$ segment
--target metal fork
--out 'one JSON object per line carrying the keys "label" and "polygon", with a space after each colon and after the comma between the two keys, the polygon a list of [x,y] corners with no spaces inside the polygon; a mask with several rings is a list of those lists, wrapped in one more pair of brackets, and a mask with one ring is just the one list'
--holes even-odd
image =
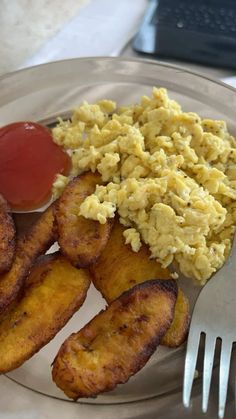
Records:
{"label": "metal fork", "polygon": [[205,346],[203,368],[203,385],[202,408],[203,412],[207,412],[213,364],[214,362],[215,347],[217,338],[221,338],[221,347],[219,371],[219,397],[218,414],[219,418],[223,418],[225,410],[232,348],[233,343],[236,341],[236,256],[235,254],[236,242],[235,238],[230,256],[224,265],[202,289],[195,305],[190,326],[185,363],[183,394],[183,403],[185,407],[189,407],[191,392],[195,371],[201,334],[205,333]]}

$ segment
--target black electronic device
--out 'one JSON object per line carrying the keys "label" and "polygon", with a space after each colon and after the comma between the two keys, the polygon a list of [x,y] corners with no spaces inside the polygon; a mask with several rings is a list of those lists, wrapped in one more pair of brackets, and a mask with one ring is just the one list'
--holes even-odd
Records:
{"label": "black electronic device", "polygon": [[150,0],[150,3],[140,28],[133,41],[133,47],[136,51],[161,57],[175,58],[194,62],[223,67],[236,68],[236,0]]}

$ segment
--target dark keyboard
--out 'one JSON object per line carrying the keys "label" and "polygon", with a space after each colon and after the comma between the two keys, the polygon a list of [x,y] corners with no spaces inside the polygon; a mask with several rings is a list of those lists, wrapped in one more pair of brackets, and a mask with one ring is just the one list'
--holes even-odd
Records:
{"label": "dark keyboard", "polygon": [[222,67],[236,69],[236,0],[149,0],[149,5],[138,33],[135,37],[133,42],[133,46],[136,51],[160,57],[164,57]]}
{"label": "dark keyboard", "polygon": [[218,3],[217,1],[209,4],[205,1],[204,2],[195,0],[191,1],[179,1],[177,0],[173,6],[173,1],[165,0],[163,1],[159,1],[159,5],[156,9],[151,19],[150,23],[153,25],[166,26],[169,28],[176,28],[205,33],[219,34],[236,38],[236,0],[235,1],[235,7],[224,6],[224,1]]}

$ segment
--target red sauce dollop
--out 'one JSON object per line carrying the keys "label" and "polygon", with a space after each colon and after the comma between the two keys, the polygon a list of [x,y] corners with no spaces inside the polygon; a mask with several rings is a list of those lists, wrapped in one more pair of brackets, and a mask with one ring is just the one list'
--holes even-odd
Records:
{"label": "red sauce dollop", "polygon": [[71,166],[71,158],[61,148],[54,143],[50,131],[40,124],[29,122],[16,122],[0,128],[0,192],[8,202],[12,209],[19,210],[31,210],[41,206],[50,198],[52,185],[56,174],[60,173],[65,175],[69,173]]}

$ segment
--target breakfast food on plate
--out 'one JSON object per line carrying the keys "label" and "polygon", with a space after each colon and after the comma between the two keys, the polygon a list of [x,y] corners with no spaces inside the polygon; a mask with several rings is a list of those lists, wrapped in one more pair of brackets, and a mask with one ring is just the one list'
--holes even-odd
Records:
{"label": "breakfast food on plate", "polygon": [[90,267],[90,271],[92,275],[92,280],[95,286],[99,291],[108,303],[110,303],[125,291],[137,284],[153,278],[163,279],[171,279],[171,274],[167,268],[162,268],[160,264],[153,259],[150,259],[150,251],[146,245],[142,245],[138,252],[134,252],[130,245],[125,245],[125,237],[122,235],[126,228],[120,224],[118,218],[116,218],[108,241],[97,262]]}
{"label": "breakfast food on plate", "polygon": [[[92,280],[95,286],[101,293],[108,303],[110,303],[124,292],[139,283],[156,278],[166,280],[171,279],[171,274],[167,268],[162,268],[161,264],[150,258],[150,253],[146,245],[143,245],[138,252],[134,252],[130,246],[125,244],[125,239],[124,235],[125,227],[120,224],[116,217],[110,237],[104,250],[96,263],[89,268],[92,275]],[[189,304],[187,298],[179,288],[175,308],[173,321],[170,328],[162,339],[161,344],[172,347],[180,346],[184,341],[187,335],[189,323]]]}
{"label": "breakfast food on plate", "polygon": [[114,389],[117,384],[124,383],[144,366],[156,348],[172,321],[177,293],[177,286],[175,280],[163,281],[154,280],[145,282],[137,285],[130,290],[124,293],[110,304],[106,310],[102,311],[77,333],[73,333],[63,344],[59,351],[53,364],[52,376],[57,386],[63,390],[67,396],[75,400],[81,397],[92,397],[102,392]]}
{"label": "breakfast food on plate", "polygon": [[33,268],[27,280],[22,298],[18,304],[8,313],[0,324],[0,373],[4,373],[18,367],[37,352],[55,336],[84,302],[90,282],[90,278],[89,274],[86,270],[74,268],[61,254],[55,254],[43,257]]}
{"label": "breakfast food on plate", "polygon": [[[77,175],[87,170],[98,171],[101,175],[104,185],[97,185],[95,192],[84,201],[80,208],[79,214],[102,223],[118,213],[121,223],[126,226],[125,238],[130,243],[134,251],[138,251],[142,241],[149,247],[152,257],[166,267],[173,262],[178,263],[179,269],[183,274],[203,284],[225,261],[230,252],[232,238],[235,231],[236,213],[236,169],[236,141],[228,132],[225,121],[205,119],[192,112],[183,112],[179,104],[169,98],[166,90],[154,88],[151,97],[143,96],[138,104],[117,108],[113,101],[102,101],[91,105],[85,102],[75,110],[70,121],[61,121],[53,130],[54,141],[65,149],[72,150],[72,174]],[[54,191],[65,182],[67,178],[59,177],[54,184]]]}
{"label": "breakfast food on plate", "polygon": [[44,253],[56,241],[56,233],[54,223],[54,203],[41,216],[26,233],[18,238],[14,260],[10,270],[0,277],[0,314],[2,314],[12,303],[17,297],[23,285],[24,280],[37,257]]}
{"label": "breakfast food on plate", "polygon": [[[19,122],[0,128],[0,192],[4,197],[0,201],[0,374],[19,366],[53,338],[85,300],[91,279],[109,305],[79,331],[68,337],[61,347],[53,363],[52,376],[56,384],[70,398],[92,397],[115,388],[117,384],[124,383],[144,366],[159,344],[172,348],[183,344],[188,331],[190,310],[188,299],[179,286],[177,279],[180,272],[202,286],[224,263],[230,252],[236,224],[236,140],[229,134],[225,121],[205,119],[192,112],[183,112],[179,104],[170,98],[164,88],[154,88],[151,97],[143,96],[139,103],[118,108],[112,100],[101,100],[94,104],[82,103],[67,121],[60,120],[51,133],[47,128],[32,122]],[[15,228],[8,208],[28,210],[44,204],[52,193],[54,202],[23,235],[17,235],[14,249]],[[56,240],[61,251],[49,256],[43,255]]]}
{"label": "breakfast food on plate", "polygon": [[13,259],[15,251],[15,228],[11,213],[8,205],[4,198],[0,194],[0,274],[10,269]]}
{"label": "breakfast food on plate", "polygon": [[51,189],[56,173],[68,174],[70,167],[70,157],[59,147],[53,142],[51,133],[49,129],[39,124],[32,122],[16,122],[0,128],[0,191],[3,195],[12,209],[23,210],[30,210],[38,207],[46,202],[51,194]]}
{"label": "breakfast food on plate", "polygon": [[78,214],[79,209],[81,204],[85,198],[93,193],[96,187],[96,185],[101,183],[101,176],[97,173],[88,172],[71,181],[66,187],[58,203],[56,213],[56,217],[58,229],[58,240],[62,253],[70,260],[72,264],[78,267],[86,267],[95,262],[104,248],[109,237],[112,223],[109,221],[104,224],[100,224],[98,221],[88,220]]}

